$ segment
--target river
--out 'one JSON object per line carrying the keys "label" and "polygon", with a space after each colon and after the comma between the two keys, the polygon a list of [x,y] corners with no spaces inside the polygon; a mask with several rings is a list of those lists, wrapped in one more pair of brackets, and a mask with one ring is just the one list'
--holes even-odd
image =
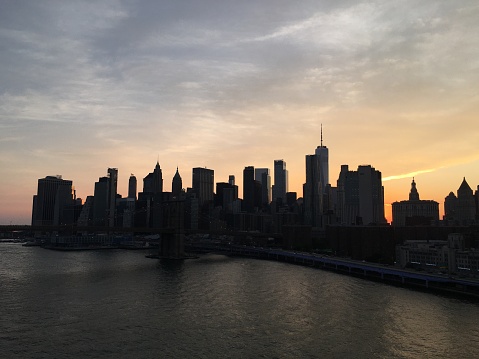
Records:
{"label": "river", "polygon": [[0,246],[0,358],[475,358],[479,357],[479,302],[401,288],[311,268],[276,262],[209,254],[185,261],[162,261],[145,258],[145,251],[112,250],[73,252],[59,252],[4,242]]}

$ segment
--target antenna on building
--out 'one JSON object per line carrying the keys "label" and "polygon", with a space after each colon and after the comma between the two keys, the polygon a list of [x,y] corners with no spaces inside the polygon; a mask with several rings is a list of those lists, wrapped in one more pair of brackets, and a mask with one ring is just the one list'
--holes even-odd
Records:
{"label": "antenna on building", "polygon": [[322,126],[322,122],[321,124],[321,147],[323,147],[323,141]]}

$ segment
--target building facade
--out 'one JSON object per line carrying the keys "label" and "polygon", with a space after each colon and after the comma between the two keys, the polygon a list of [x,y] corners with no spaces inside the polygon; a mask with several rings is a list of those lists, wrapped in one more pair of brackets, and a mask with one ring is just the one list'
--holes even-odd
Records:
{"label": "building facade", "polygon": [[73,223],[73,211],[74,203],[72,181],[68,180],[63,180],[61,175],[49,176],[38,180],[37,194],[33,197],[32,220],[32,225],[39,226],[43,226],[67,224]]}
{"label": "building facade", "polygon": [[270,170],[267,168],[256,168],[255,171],[255,180],[261,183],[261,202],[262,206],[266,206],[270,204],[271,200],[271,181]]}
{"label": "building facade", "polygon": [[286,201],[286,194],[288,191],[288,172],[286,168],[286,162],[283,160],[274,160],[274,184],[272,190],[272,201],[280,201],[284,204]]}
{"label": "building facade", "polygon": [[340,174],[337,183],[337,219],[340,224],[351,225],[385,224],[386,222],[384,211],[384,190],[382,185],[381,172],[377,171],[374,167],[367,165],[358,166],[358,171],[349,171],[348,165],[342,165]]}
{"label": "building facade", "polygon": [[409,195],[409,200],[406,200],[392,203],[392,225],[395,226],[418,225],[429,225],[432,220],[439,220],[439,206],[438,202],[431,200],[420,200],[418,190],[417,192],[416,184],[413,178]]}
{"label": "building facade", "polygon": [[457,198],[452,191],[445,199],[444,205],[445,213],[445,219],[449,221],[453,221],[460,225],[469,225],[475,223],[477,214],[475,197],[471,188],[468,184],[465,178],[464,178],[457,192]]}
{"label": "building facade", "polygon": [[198,203],[200,207],[204,205],[206,201],[207,202],[213,202],[214,198],[214,170],[203,168],[198,167],[193,169],[192,188],[196,194],[198,199]]}

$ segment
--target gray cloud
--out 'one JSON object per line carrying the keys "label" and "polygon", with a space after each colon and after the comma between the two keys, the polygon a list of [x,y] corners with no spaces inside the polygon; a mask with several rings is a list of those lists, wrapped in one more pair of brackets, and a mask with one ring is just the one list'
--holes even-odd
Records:
{"label": "gray cloud", "polygon": [[[479,103],[477,92],[479,57],[479,7],[475,1],[321,1],[264,1],[253,4],[235,1],[125,1],[115,0],[70,2],[52,1],[1,2],[0,7],[0,163],[8,173],[16,173],[16,163],[24,163],[44,175],[43,171],[61,165],[73,171],[73,167],[90,165],[95,155],[102,159],[97,170],[117,161],[124,166],[139,166],[160,153],[166,165],[195,166],[195,161],[231,170],[258,161],[263,166],[274,159],[288,154],[298,162],[318,144],[319,122],[327,124],[338,161],[377,161],[390,172],[411,173],[426,169],[444,167],[459,157],[463,159],[479,156],[475,143],[479,130],[476,119]],[[446,149],[454,144],[456,149],[454,153]],[[232,157],[234,164],[224,163]],[[428,155],[416,156],[419,151]]]}

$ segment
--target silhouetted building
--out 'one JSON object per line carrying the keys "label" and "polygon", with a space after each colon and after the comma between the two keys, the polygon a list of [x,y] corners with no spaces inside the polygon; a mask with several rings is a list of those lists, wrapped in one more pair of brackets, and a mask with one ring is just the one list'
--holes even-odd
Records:
{"label": "silhouetted building", "polygon": [[319,175],[319,181],[322,187],[322,193],[326,195],[326,187],[329,183],[329,152],[327,147],[323,146],[322,125],[321,126],[321,144],[317,147],[315,151],[315,155],[318,156],[319,168],[320,166]]}
{"label": "silhouetted building", "polygon": [[108,210],[109,210],[108,215],[108,223],[109,227],[115,227],[115,213],[116,209],[117,189],[118,173],[118,169],[114,168],[108,168],[109,187]]}
{"label": "silhouetted building", "polygon": [[182,192],[183,187],[182,186],[182,180],[177,167],[176,173],[175,174],[172,180],[172,195],[175,197],[179,198]]}
{"label": "silhouetted building", "polygon": [[85,227],[90,225],[93,218],[93,212],[94,196],[87,196],[87,197],[84,204],[83,205],[77,221],[77,225],[80,227]]}
{"label": "silhouetted building", "polygon": [[117,190],[118,170],[115,168],[108,168],[108,176],[99,178],[99,182],[95,182],[94,192],[93,213],[93,224],[97,226],[106,226],[113,227],[115,224],[115,216],[116,206]]}
{"label": "silhouetted building", "polygon": [[163,184],[162,171],[159,164],[158,160],[157,163],[155,167],[153,172],[149,173],[143,180],[143,192],[145,193],[160,194],[163,192]]}
{"label": "silhouetted building", "polygon": [[286,162],[283,160],[274,160],[274,184],[272,190],[272,201],[279,201],[284,204],[286,201],[286,192],[288,192],[288,172],[286,169]]}
{"label": "silhouetted building", "polygon": [[445,219],[457,221],[461,225],[469,225],[475,222],[476,216],[476,204],[472,189],[464,178],[462,183],[457,191],[457,197],[451,192],[445,199]]}
{"label": "silhouetted building", "polygon": [[303,187],[304,211],[304,223],[313,227],[322,227],[323,201],[323,186],[321,182],[322,175],[321,174],[322,168],[320,162],[320,155],[306,155],[306,182]]}
{"label": "silhouetted building", "polygon": [[395,226],[418,225],[430,225],[432,220],[439,220],[439,206],[438,202],[431,200],[420,200],[418,190],[417,192],[416,184],[413,177],[409,196],[409,200],[406,200],[392,203],[392,225]]}
{"label": "silhouetted building", "polygon": [[270,204],[271,200],[271,181],[270,170],[267,168],[256,168],[255,171],[255,180],[261,183],[261,206],[267,206]]}
{"label": "silhouetted building", "polygon": [[290,207],[294,205],[297,200],[297,193],[295,192],[287,192],[286,195],[286,203],[288,207]]}
{"label": "silhouetted building", "polygon": [[476,211],[476,220],[479,220],[479,185],[478,185],[474,195]]}
{"label": "silhouetted building", "polygon": [[255,175],[253,166],[248,166],[244,168],[243,175],[243,210],[246,212],[251,213],[255,211],[255,178],[254,180]]}
{"label": "silhouetted building", "polygon": [[338,217],[339,223],[349,225],[354,224],[358,225],[379,224],[383,224],[387,222],[384,215],[384,190],[382,184],[381,173],[369,165],[358,166],[358,171],[349,171],[348,165],[342,165],[337,187]]}
{"label": "silhouetted building", "polygon": [[447,197],[445,197],[444,208],[445,212],[444,219],[448,221],[454,221],[456,218],[457,196],[452,192],[451,191]]}
{"label": "silhouetted building", "polygon": [[134,198],[117,198],[117,216],[116,227],[130,228],[134,226],[135,202],[136,202]]}
{"label": "silhouetted building", "polygon": [[132,174],[131,174],[129,179],[128,188],[128,198],[132,198],[136,200],[137,196],[137,181],[136,177]]}
{"label": "silhouetted building", "polygon": [[33,198],[32,221],[32,225],[41,226],[56,225],[69,224],[73,223],[74,217],[73,209],[74,203],[72,181],[68,180],[63,180],[61,176],[57,175],[58,176],[49,176],[38,180],[37,194]]}
{"label": "silhouetted building", "polygon": [[213,202],[214,198],[214,170],[209,169],[205,168],[193,168],[192,190],[196,192],[200,208],[207,202]]}
{"label": "silhouetted building", "polygon": [[215,206],[222,207],[225,211],[230,212],[232,211],[232,207],[233,201],[237,200],[238,196],[238,186],[225,182],[216,183]]}

